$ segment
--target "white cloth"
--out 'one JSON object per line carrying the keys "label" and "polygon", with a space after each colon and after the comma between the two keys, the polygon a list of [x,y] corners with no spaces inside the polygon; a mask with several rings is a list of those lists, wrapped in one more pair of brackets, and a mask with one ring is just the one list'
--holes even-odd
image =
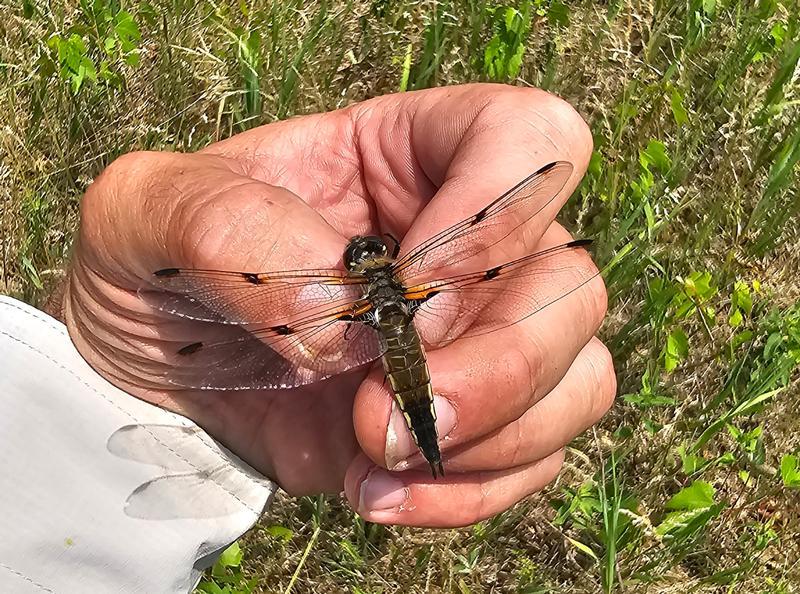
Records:
{"label": "white cloth", "polygon": [[191,593],[205,568],[213,563],[220,551],[252,527],[275,492],[275,485],[216,443],[189,420],[136,399],[109,384],[85,363],[73,346],[63,325],[45,314],[11,298],[0,296],[0,593]]}

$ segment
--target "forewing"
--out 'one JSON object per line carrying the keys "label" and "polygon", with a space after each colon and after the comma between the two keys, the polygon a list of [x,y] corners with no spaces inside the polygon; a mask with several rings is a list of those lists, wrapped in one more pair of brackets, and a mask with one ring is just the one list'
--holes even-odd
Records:
{"label": "forewing", "polygon": [[422,323],[418,325],[424,340],[435,347],[441,347],[456,339],[479,336],[510,326],[527,318],[578,290],[600,274],[594,266],[567,265],[575,259],[565,257],[570,252],[581,250],[591,241],[577,240],[545,250],[481,272],[463,274],[409,288],[405,296],[417,306],[416,316]]}
{"label": "forewing", "polygon": [[572,163],[559,161],[544,166],[475,214],[433,236],[400,256],[393,266],[396,275],[408,285],[415,284],[419,278],[433,278],[432,271],[465,261],[502,240],[549,205],[562,190],[573,171]]}
{"label": "forewing", "polygon": [[345,304],[363,297],[366,281],[363,277],[351,276],[339,270],[304,270],[269,273],[254,273],[172,268],[156,271],[151,278],[152,286],[163,291],[139,291],[146,301],[160,310],[189,319],[227,324],[275,323],[286,320],[301,313],[308,313],[319,308]]}
{"label": "forewing", "polygon": [[233,327],[221,326],[222,339],[212,342],[196,342],[181,346],[170,360],[164,379],[170,384],[185,388],[223,390],[266,389],[292,388],[323,380],[373,361],[382,355],[383,349],[379,334],[366,324],[352,320],[353,314],[366,313],[371,307],[368,301],[363,300],[345,309],[333,309],[294,321],[293,325]]}

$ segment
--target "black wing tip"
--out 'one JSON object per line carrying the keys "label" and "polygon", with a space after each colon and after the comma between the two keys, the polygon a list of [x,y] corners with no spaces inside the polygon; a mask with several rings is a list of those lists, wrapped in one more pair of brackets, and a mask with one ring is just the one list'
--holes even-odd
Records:
{"label": "black wing tip", "polygon": [[432,478],[436,479],[445,475],[443,467],[441,460],[428,461],[431,468]]}
{"label": "black wing tip", "polygon": [[176,275],[180,272],[180,268],[170,267],[172,268],[166,268],[158,270],[153,273],[155,277],[167,277]]}
{"label": "black wing tip", "polygon": [[177,354],[182,356],[189,355],[194,353],[204,346],[202,342],[196,342],[185,346],[178,350]]}
{"label": "black wing tip", "polygon": [[589,238],[580,239],[574,240],[568,243],[567,246],[572,247],[584,247],[592,244],[594,240]]}
{"label": "black wing tip", "polygon": [[557,165],[558,161],[553,161],[539,168],[535,173],[536,174],[541,174],[546,172],[553,168]]}
{"label": "black wing tip", "polygon": [[571,169],[573,166],[571,162],[562,160],[557,160],[546,164],[538,169],[533,175],[539,175],[543,174],[559,165],[564,166],[569,166]]}

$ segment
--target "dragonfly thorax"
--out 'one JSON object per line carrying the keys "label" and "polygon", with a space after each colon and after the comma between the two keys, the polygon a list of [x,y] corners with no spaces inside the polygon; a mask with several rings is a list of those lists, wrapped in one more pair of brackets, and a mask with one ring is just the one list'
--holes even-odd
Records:
{"label": "dragonfly thorax", "polygon": [[392,260],[388,257],[388,248],[384,241],[378,236],[354,236],[349,242],[345,250],[343,259],[346,269],[351,272],[362,274],[371,268],[383,266]]}

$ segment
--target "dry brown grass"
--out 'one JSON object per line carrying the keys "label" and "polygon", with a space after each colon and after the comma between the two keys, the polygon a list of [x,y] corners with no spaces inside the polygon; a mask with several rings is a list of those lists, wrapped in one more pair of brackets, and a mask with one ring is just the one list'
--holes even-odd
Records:
{"label": "dry brown grass", "polygon": [[[800,495],[781,484],[780,457],[800,451],[800,402],[797,376],[770,385],[786,389],[762,407],[730,420],[740,430],[762,429],[763,461],[745,452],[725,428],[695,453],[713,464],[692,476],[683,472],[677,452],[732,409],[770,359],[760,358],[768,333],[799,328],[797,226],[799,201],[792,135],[800,124],[797,74],[788,77],[777,99],[770,92],[799,40],[797,18],[786,3],[717,2],[716,14],[702,14],[702,2],[687,2],[568,2],[570,24],[559,27],[545,16],[533,17],[518,84],[543,85],[573,103],[594,127],[599,161],[565,213],[564,220],[599,240],[598,256],[604,264],[627,252],[608,275],[613,304],[603,333],[616,357],[621,395],[639,392],[645,371],[671,403],[646,408],[621,401],[594,432],[575,440],[560,479],[541,494],[474,528],[446,532],[366,525],[335,497],[319,501],[279,497],[267,519],[244,539],[245,573],[259,578],[259,592],[281,591],[288,584],[317,525],[321,532],[292,592],[599,592],[794,592],[800,588]],[[117,86],[86,83],[77,94],[49,68],[47,39],[87,20],[76,3],[38,4],[30,16],[18,4],[0,4],[0,72],[4,76],[0,113],[0,280],[4,292],[41,304],[67,258],[81,194],[94,177],[119,154],[138,149],[190,151],[251,126],[288,115],[325,110],[398,89],[408,43],[413,56],[409,88],[485,78],[480,60],[494,22],[479,2],[343,2],[309,5],[293,0],[249,7],[248,17],[235,5],[132,2],[128,7],[142,28],[141,66],[113,63],[123,81]],[[670,542],[657,533],[669,498],[696,479],[711,483],[725,508],[690,535]],[[696,314],[680,319],[653,304],[646,281],[659,278],[672,288],[694,271],[710,271],[717,289],[707,302],[717,312],[709,329]],[[558,526],[549,499],[565,499],[583,484],[594,497],[602,485],[624,494],[622,517],[632,520],[612,555],[603,513],[574,511]],[[263,42],[254,57],[261,108],[248,114],[246,69],[229,32],[262,30]],[[643,198],[630,189],[641,177],[640,154],[652,139],[664,144],[673,164],[669,171],[653,170],[653,188]],[[742,328],[726,323],[734,281],[760,281],[764,288]],[[678,325],[689,336],[690,352],[671,374],[663,369],[662,349]],[[673,92],[680,96],[689,121],[679,126],[669,103]],[[754,333],[751,341],[731,352],[727,347],[744,327]],[[767,42],[782,22],[786,39],[773,50]],[[279,524],[292,532],[286,543],[265,530]],[[600,478],[613,453],[619,460],[614,477]],[[738,364],[744,365],[735,391],[725,390]],[[791,161],[787,171],[774,173],[782,155]],[[769,184],[775,175],[786,183],[773,193]],[[766,323],[769,309],[779,309],[774,325]],[[762,242],[764,229],[776,231],[773,241]],[[576,541],[591,549],[597,560],[575,546]],[[749,55],[757,43],[764,58]]]}

